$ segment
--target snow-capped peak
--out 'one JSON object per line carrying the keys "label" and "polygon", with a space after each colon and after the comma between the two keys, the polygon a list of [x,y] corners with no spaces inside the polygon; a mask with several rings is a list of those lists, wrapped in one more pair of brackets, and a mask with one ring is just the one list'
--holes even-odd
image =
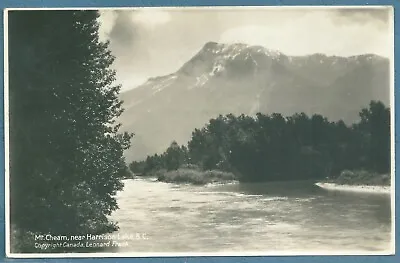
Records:
{"label": "snow-capped peak", "polygon": [[256,68],[261,65],[265,65],[273,61],[277,61],[286,56],[279,51],[273,50],[260,46],[256,46],[240,43],[227,44],[214,42],[208,42],[203,47],[191,60],[184,64],[180,70],[180,72],[195,79],[192,86],[188,87],[190,89],[203,86],[213,78],[223,74],[226,70],[234,65],[237,65],[243,62],[250,61]]}
{"label": "snow-capped peak", "polygon": [[262,46],[254,46],[242,43],[238,43],[226,44],[214,42],[207,42],[204,46],[200,52],[206,52],[218,55],[222,55],[226,58],[234,58],[240,54],[244,52],[249,53],[264,53],[267,57],[277,58],[283,55],[282,53],[276,50],[269,49]]}

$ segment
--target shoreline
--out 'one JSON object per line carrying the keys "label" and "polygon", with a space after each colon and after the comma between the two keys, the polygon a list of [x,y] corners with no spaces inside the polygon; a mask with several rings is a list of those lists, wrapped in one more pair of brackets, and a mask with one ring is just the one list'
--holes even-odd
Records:
{"label": "shoreline", "polygon": [[[379,194],[391,194],[391,186],[371,185],[358,185],[340,184],[328,182],[315,182],[314,185],[322,189],[329,191],[338,191],[358,193]],[[194,184],[190,182],[169,182],[160,180],[156,177],[151,177],[142,178],[138,177],[134,178],[130,178],[130,180],[143,180],[151,182],[157,182],[170,184],[185,185],[195,185],[207,187],[210,187],[227,184],[236,184],[241,183],[237,180],[225,181],[218,181],[205,183],[200,185],[198,184]]]}
{"label": "shoreline", "polygon": [[386,186],[358,185],[342,185],[334,183],[330,183],[318,182],[319,183],[315,183],[315,185],[325,190],[340,191],[364,193],[389,194],[391,193],[391,186]]}

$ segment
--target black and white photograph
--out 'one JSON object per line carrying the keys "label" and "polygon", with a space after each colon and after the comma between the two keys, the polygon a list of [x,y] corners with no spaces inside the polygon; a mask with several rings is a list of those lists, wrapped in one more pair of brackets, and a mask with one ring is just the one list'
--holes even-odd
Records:
{"label": "black and white photograph", "polygon": [[393,6],[304,6],[242,7],[172,7],[57,9],[5,9],[4,14],[5,63],[4,118],[5,122],[6,252],[8,257],[101,257],[325,255],[390,255],[394,254],[394,54]]}

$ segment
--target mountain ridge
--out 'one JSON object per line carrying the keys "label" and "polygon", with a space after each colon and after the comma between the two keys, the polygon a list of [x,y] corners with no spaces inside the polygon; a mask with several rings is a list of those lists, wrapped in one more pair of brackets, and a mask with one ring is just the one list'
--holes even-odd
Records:
{"label": "mountain ridge", "polygon": [[[238,45],[246,48],[250,47],[254,49],[257,48],[261,48],[266,50],[271,51],[272,54],[275,53],[285,56],[290,60],[297,60],[307,58],[316,58],[335,59],[339,60],[344,59],[356,60],[360,58],[371,59],[371,58],[381,60],[389,60],[389,58],[379,55],[372,53],[365,53],[357,55],[345,56],[332,55],[328,55],[324,53],[314,53],[303,55],[287,55],[284,53],[277,50],[267,48],[260,45],[251,45],[240,43],[227,44],[210,41],[203,45],[203,47],[190,59],[192,59],[206,48],[207,50],[211,45],[226,46],[234,46]],[[128,93],[134,89],[141,86],[150,81],[153,81],[161,78],[166,77],[173,75],[182,70],[182,69],[190,60],[185,63],[175,72],[164,75],[150,77],[144,82],[138,86],[129,89],[120,93],[124,94]]]}
{"label": "mountain ridge", "polygon": [[[131,151],[127,156],[128,160],[142,158],[149,154],[163,151],[173,139],[183,144],[189,139],[193,129],[201,127],[211,118],[227,113],[252,115],[258,112],[269,114],[275,112],[285,115],[291,115],[297,112],[304,112],[308,114],[321,114],[333,121],[341,119],[350,124],[357,120],[359,109],[366,106],[370,100],[381,100],[388,105],[389,99],[389,59],[373,54],[365,54],[347,57],[329,56],[320,53],[304,56],[288,56],[281,52],[260,46],[253,46],[241,43],[231,44],[222,44],[208,41],[198,52],[175,72],[167,75],[149,78],[144,84],[120,94],[126,110],[120,118],[124,130],[133,132],[137,135]],[[135,144],[142,146],[135,149]]]}

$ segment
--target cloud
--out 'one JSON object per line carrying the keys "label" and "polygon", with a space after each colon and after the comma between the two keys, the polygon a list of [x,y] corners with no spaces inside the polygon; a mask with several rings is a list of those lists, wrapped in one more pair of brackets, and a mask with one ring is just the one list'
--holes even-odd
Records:
{"label": "cloud", "polygon": [[366,21],[375,20],[376,20],[380,21],[386,24],[388,23],[391,16],[392,7],[377,7],[373,8],[341,8],[336,10],[337,15],[343,18],[346,18],[353,21],[362,23]]}
{"label": "cloud", "polygon": [[113,27],[116,19],[117,17],[117,13],[116,15],[115,11],[105,10],[100,10],[99,12],[100,16],[99,16],[98,20],[100,24],[99,31],[99,36],[102,41],[109,40],[110,38],[109,34]]}
{"label": "cloud", "polygon": [[132,21],[132,15],[133,17],[132,11],[114,11],[115,17],[114,23],[109,33],[109,37],[114,48],[118,48],[123,47],[121,48],[129,47],[133,45],[135,40],[139,40],[139,30]]}
{"label": "cloud", "polygon": [[132,88],[142,83],[149,77],[164,75],[174,72],[193,56],[207,41],[214,41],[226,43],[237,42],[264,46],[268,48],[278,50],[289,55],[303,55],[315,53],[324,53],[330,55],[348,56],[365,53],[373,53],[386,56],[391,56],[391,42],[389,28],[389,22],[392,17],[391,8],[280,8],[147,8],[101,11],[100,22],[100,34],[102,38],[110,40],[110,49],[116,57],[114,67],[117,71],[117,81],[123,84],[123,89]]}
{"label": "cloud", "polygon": [[[389,56],[391,51],[388,41],[388,30],[383,30],[371,19],[365,19],[364,23],[353,23],[349,22],[338,25],[336,14],[332,12],[325,12],[317,11],[315,12],[307,12],[305,15],[294,17],[290,20],[282,16],[283,23],[278,24],[250,25],[232,28],[222,33],[219,42],[243,42],[255,45],[261,45],[273,49],[278,50],[289,55],[302,55],[316,53],[324,53],[328,55],[335,55],[348,56],[366,53],[373,53],[385,56]],[[351,13],[351,19],[355,19],[355,13]]]}
{"label": "cloud", "polygon": [[156,9],[138,9],[116,10],[99,10],[100,16],[99,20],[100,22],[100,35],[102,40],[118,38],[124,42],[133,40],[133,31],[135,31],[135,25],[139,25],[142,27],[152,28],[166,23],[170,21],[171,17],[169,13],[165,11]]}
{"label": "cloud", "polygon": [[132,19],[133,21],[141,24],[148,27],[154,27],[167,23],[171,20],[171,18],[170,14],[166,11],[161,10],[157,9],[143,9],[137,11],[133,13]]}
{"label": "cloud", "polygon": [[136,69],[138,65],[145,65],[149,58],[149,54],[145,47],[146,45],[146,37],[148,34],[141,24],[136,20],[134,18],[139,11],[133,10],[105,10],[100,12],[100,39],[110,41],[110,48],[116,59],[112,67],[116,70],[118,83],[123,85],[123,88],[130,88],[144,82],[145,78],[140,70]]}

